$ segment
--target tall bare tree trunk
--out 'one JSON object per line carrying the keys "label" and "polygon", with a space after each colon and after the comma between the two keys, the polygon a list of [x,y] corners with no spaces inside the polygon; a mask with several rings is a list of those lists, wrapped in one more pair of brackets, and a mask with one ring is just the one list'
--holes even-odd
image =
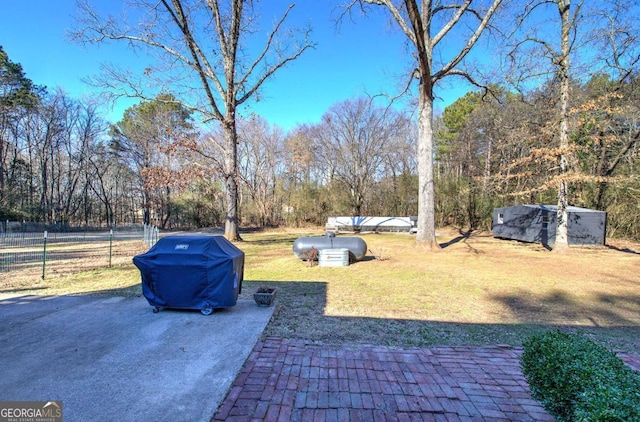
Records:
{"label": "tall bare tree trunk", "polygon": [[435,193],[433,159],[434,152],[433,131],[432,123],[433,121],[433,102],[430,81],[421,81],[419,89],[418,134],[418,166],[419,184],[418,205],[419,209],[417,222],[418,228],[417,236],[416,240],[419,245],[431,250],[441,248],[436,240],[435,225]]}
{"label": "tall bare tree trunk", "polygon": [[561,29],[561,54],[558,71],[560,80],[560,148],[561,152],[560,161],[560,178],[558,192],[558,199],[556,223],[555,250],[560,251],[565,250],[568,246],[568,182],[566,176],[568,168],[568,148],[569,144],[568,135],[569,103],[569,54],[570,50],[569,39],[570,21],[569,23],[570,0],[557,0],[560,15],[562,24]]}
{"label": "tall bare tree trunk", "polygon": [[238,176],[237,157],[238,153],[237,148],[237,133],[235,116],[228,117],[223,124],[224,130],[225,143],[224,158],[224,173],[226,189],[225,195],[226,197],[226,214],[224,235],[228,240],[233,241],[241,240],[239,233],[238,210],[238,185],[237,180]]}
{"label": "tall bare tree trunk", "polygon": [[489,137],[487,143],[487,150],[485,160],[484,178],[483,182],[482,193],[484,197],[488,196],[488,189],[489,183],[491,176],[492,148],[493,144],[491,136]]}
{"label": "tall bare tree trunk", "polygon": [[4,175],[5,171],[4,167],[5,159],[5,137],[4,137],[6,125],[5,122],[4,110],[0,109],[0,117],[2,121],[0,124],[0,178],[0,205],[5,197],[5,179]]}
{"label": "tall bare tree trunk", "polygon": [[[472,49],[503,0],[488,0],[485,4],[489,7],[481,14],[478,9],[471,9],[472,0],[464,0],[458,5],[444,5],[428,0],[406,0],[394,2],[393,0],[356,0],[351,5],[367,3],[386,7],[402,31],[413,44],[416,67],[410,78],[419,78],[418,133],[418,171],[419,179],[417,244],[431,250],[441,249],[436,239],[435,216],[435,207],[433,119],[433,86],[437,81],[451,75],[462,76],[473,81],[470,74],[457,67]],[[452,39],[451,31],[454,26],[469,28],[464,41],[464,46],[455,52],[448,63],[443,63],[439,70],[433,69],[434,48],[449,34]],[[445,22],[436,33],[432,34],[432,23],[436,22],[435,16],[441,13],[450,14],[444,17]],[[474,29],[464,17],[470,16],[479,21]]]}

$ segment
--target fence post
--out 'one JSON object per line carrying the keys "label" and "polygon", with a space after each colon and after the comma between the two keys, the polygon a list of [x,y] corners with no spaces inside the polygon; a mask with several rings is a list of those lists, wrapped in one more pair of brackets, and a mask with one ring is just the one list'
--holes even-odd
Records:
{"label": "fence post", "polygon": [[45,278],[46,259],[46,255],[47,235],[47,231],[44,231],[43,246],[43,257],[42,272],[41,279],[44,280]]}
{"label": "fence post", "polygon": [[113,233],[113,229],[110,229],[109,246],[109,268],[113,267],[112,266],[112,245]]}

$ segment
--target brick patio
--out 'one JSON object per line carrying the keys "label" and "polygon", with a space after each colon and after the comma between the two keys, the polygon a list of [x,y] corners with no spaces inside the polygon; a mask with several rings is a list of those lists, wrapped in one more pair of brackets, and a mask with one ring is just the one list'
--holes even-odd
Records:
{"label": "brick patio", "polygon": [[295,340],[270,338],[257,343],[216,414],[213,420],[240,421],[262,420],[275,421],[389,421],[552,421],[552,417],[532,398],[519,366],[520,349],[507,347],[442,347],[426,349],[414,348],[403,349],[375,346],[334,346],[314,344]]}
{"label": "brick patio", "polygon": [[[509,347],[472,347],[396,348],[376,346],[333,346],[279,338],[270,338],[257,343],[213,419],[229,421],[493,421],[554,421],[541,405],[531,397],[529,388],[520,370],[519,361],[522,349]],[[620,357],[636,370],[640,370],[640,355],[620,353]]]}

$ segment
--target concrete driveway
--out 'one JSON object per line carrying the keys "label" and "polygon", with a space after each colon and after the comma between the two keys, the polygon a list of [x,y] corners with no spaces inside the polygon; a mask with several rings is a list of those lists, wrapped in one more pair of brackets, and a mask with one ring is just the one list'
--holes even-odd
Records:
{"label": "concrete driveway", "polygon": [[252,301],[238,301],[236,306],[203,317],[200,312],[164,310],[156,314],[144,298],[73,296],[34,296],[0,295],[0,401],[62,401],[64,421],[139,421],[143,420],[168,421],[208,421],[212,417],[273,313],[274,308],[259,307]]}

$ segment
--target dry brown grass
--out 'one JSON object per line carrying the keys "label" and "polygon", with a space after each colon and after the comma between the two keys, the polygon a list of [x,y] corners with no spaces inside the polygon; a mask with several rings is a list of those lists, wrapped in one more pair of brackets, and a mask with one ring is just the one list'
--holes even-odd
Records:
{"label": "dry brown grass", "polygon": [[[299,337],[332,342],[348,341],[393,344],[474,344],[497,343],[520,344],[524,336],[541,329],[558,326],[583,332],[615,347],[640,350],[640,248],[638,244],[612,241],[610,246],[571,248],[563,253],[550,252],[539,245],[494,239],[488,233],[474,233],[467,237],[456,231],[442,231],[439,239],[445,247],[439,252],[427,252],[416,246],[414,237],[403,234],[361,234],[372,252],[362,261],[345,268],[308,267],[293,257],[290,246],[297,234],[284,235],[266,234],[250,238],[242,245],[248,253],[245,279],[282,286],[278,313],[267,329],[267,335]],[[269,238],[273,239],[268,254],[261,254],[262,244]]]}
{"label": "dry brown grass", "polygon": [[70,294],[112,294],[120,289],[126,289],[125,294],[137,293],[139,289],[138,282],[134,277],[134,268],[132,264],[132,256],[143,252],[147,249],[142,241],[117,241],[112,244],[111,268],[109,268],[109,242],[97,242],[68,244],[68,243],[50,245],[47,250],[48,259],[46,263],[44,281],[42,277],[42,263],[30,263],[23,269],[0,274],[0,293],[49,294],[53,295]]}
{"label": "dry brown grass", "polygon": [[[487,233],[473,233],[468,236],[453,230],[443,230],[439,239],[445,247],[439,252],[427,252],[416,246],[414,237],[406,234],[361,234],[371,251],[364,260],[343,268],[310,267],[294,257],[291,248],[294,240],[305,233],[297,231],[270,231],[245,234],[238,246],[246,252],[243,298],[249,298],[258,285],[266,284],[279,287],[277,311],[264,334],[330,342],[352,342],[397,345],[520,344],[527,335],[553,326],[581,332],[612,347],[640,352],[640,245],[631,242],[611,241],[609,246],[572,248],[563,253],[550,252],[538,245],[494,239]],[[46,294],[86,293],[97,294],[139,294],[139,274],[131,264],[131,257],[140,251],[142,245],[122,246],[119,261],[123,264],[111,269],[83,270],[91,259],[68,263],[41,282],[38,273],[26,278],[16,274],[2,281],[0,291],[15,291]]]}

